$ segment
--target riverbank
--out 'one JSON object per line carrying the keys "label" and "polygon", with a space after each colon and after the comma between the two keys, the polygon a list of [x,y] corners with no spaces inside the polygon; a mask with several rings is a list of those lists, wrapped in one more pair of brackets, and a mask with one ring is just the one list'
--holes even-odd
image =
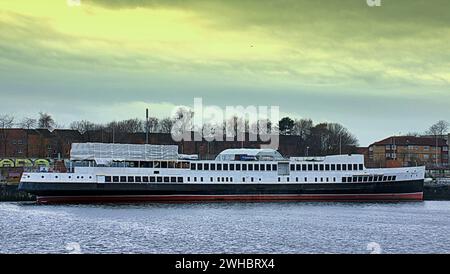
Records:
{"label": "riverbank", "polygon": [[16,183],[0,183],[0,201],[35,201],[35,197],[32,195],[25,192],[21,191],[18,190],[18,184]]}

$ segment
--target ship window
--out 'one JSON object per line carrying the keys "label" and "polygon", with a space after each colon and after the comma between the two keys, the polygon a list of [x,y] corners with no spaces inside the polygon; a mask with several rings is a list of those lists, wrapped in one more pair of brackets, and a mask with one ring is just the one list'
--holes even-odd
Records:
{"label": "ship window", "polygon": [[194,177],[194,182],[197,182],[197,177]]}
{"label": "ship window", "polygon": [[252,176],[251,178],[251,182],[254,182],[254,178]]}
{"label": "ship window", "polygon": [[345,182],[347,181],[347,177],[342,177],[342,182],[346,183]]}
{"label": "ship window", "polygon": [[353,178],[353,182],[357,182],[358,180],[358,176],[354,176]]}
{"label": "ship window", "polygon": [[336,167],[337,167],[337,171],[340,171],[341,169],[341,164],[337,164]]}
{"label": "ship window", "polygon": [[213,177],[210,177],[210,182],[213,182]]}
{"label": "ship window", "polygon": [[323,171],[324,170],[324,166],[325,165],[321,164],[318,166],[320,167],[320,171]]}
{"label": "ship window", "polygon": [[198,163],[197,166],[197,170],[202,170],[203,169],[203,165],[200,163]]}
{"label": "ship window", "polygon": [[320,181],[323,182],[323,177],[322,178],[321,176]]}
{"label": "ship window", "polygon": [[336,182],[336,177],[333,177],[333,182]]}
{"label": "ship window", "polygon": [[314,164],[314,171],[318,171],[318,164]]}
{"label": "ship window", "polygon": [[347,170],[351,171],[352,169],[352,164],[348,164]]}
{"label": "ship window", "polygon": [[153,168],[153,163],[151,160],[149,163],[148,161],[148,166],[149,168]]}
{"label": "ship window", "polygon": [[113,176],[113,182],[119,182],[119,177],[117,176]]}
{"label": "ship window", "polygon": [[178,177],[177,179],[178,183],[183,183],[184,179],[183,181],[183,177]]}
{"label": "ship window", "polygon": [[288,183],[290,180],[290,178],[288,177],[286,179]]}
{"label": "ship window", "polygon": [[382,181],[383,180],[383,176],[378,176],[378,181]]}
{"label": "ship window", "polygon": [[212,170],[216,170],[216,164],[215,163],[211,163],[210,165],[210,169]]}
{"label": "ship window", "polygon": [[328,171],[330,170],[330,165],[328,164],[325,165],[325,170]]}
{"label": "ship window", "polygon": [[253,164],[248,164],[248,169],[249,171],[253,171]]}
{"label": "ship window", "polygon": [[293,171],[295,170],[295,165],[293,164],[290,165],[290,170]]}
{"label": "ship window", "polygon": [[150,182],[155,182],[156,181],[154,176],[151,176],[150,178]]}
{"label": "ship window", "polygon": [[134,182],[134,177],[132,176],[128,176],[128,182]]}
{"label": "ship window", "polygon": [[187,181],[190,182],[191,181],[191,177],[187,177]]}
{"label": "ship window", "polygon": [[200,181],[203,182],[203,177],[200,177]]}
{"label": "ship window", "polygon": [[233,177],[230,177],[230,182],[233,182]]}
{"label": "ship window", "polygon": [[228,164],[223,164],[223,169],[224,171],[228,171]]}
{"label": "ship window", "polygon": [[312,171],[313,169],[313,165],[312,164],[308,164],[308,171]]}
{"label": "ship window", "polygon": [[383,176],[383,181],[386,181],[387,180],[387,176]]}
{"label": "ship window", "polygon": [[316,178],[315,176],[315,182],[319,181],[318,180],[317,176]]}
{"label": "ship window", "polygon": [[177,178],[175,177],[171,177],[170,179],[171,183],[173,183],[177,182]]}
{"label": "ship window", "polygon": [[162,162],[161,163],[161,168],[167,168],[168,167],[168,163],[164,161]]}
{"label": "ship window", "polygon": [[326,181],[327,182],[329,182],[329,178],[327,176]]}
{"label": "ship window", "polygon": [[159,173],[161,172],[157,171],[152,172],[155,174],[161,174]]}
{"label": "ship window", "polygon": [[374,182],[378,181],[378,176],[374,176],[373,180]]}
{"label": "ship window", "polygon": [[296,165],[296,170],[299,171],[301,170],[301,165],[299,164]]}
{"label": "ship window", "polygon": [[265,165],[264,164],[260,164],[260,169],[261,171],[265,171]]}
{"label": "ship window", "polygon": [[135,182],[139,182],[138,183],[142,182],[142,178],[140,176],[136,176],[135,178]]}
{"label": "ship window", "polygon": [[55,178],[58,178],[58,176],[55,176]]}
{"label": "ship window", "polygon": [[159,183],[163,181],[162,178],[163,177],[156,177],[156,181]]}
{"label": "ship window", "polygon": [[335,164],[331,164],[331,170],[334,171],[336,170],[336,165]]}
{"label": "ship window", "polygon": [[368,181],[371,182],[373,181],[373,176],[369,176]]}
{"label": "ship window", "polygon": [[388,181],[391,181],[392,179],[392,177],[390,176],[388,176]]}
{"label": "ship window", "polygon": [[304,181],[307,182],[307,177],[304,177]]}
{"label": "ship window", "polygon": [[175,163],[171,161],[172,162],[168,162],[168,168],[174,168],[175,167]]}
{"label": "ship window", "polygon": [[217,170],[220,171],[222,170],[222,164],[217,164]]}
{"label": "ship window", "polygon": [[277,171],[277,165],[275,164],[272,165],[272,170],[275,171]]}
{"label": "ship window", "polygon": [[230,171],[234,171],[235,169],[235,164],[230,164]]}
{"label": "ship window", "polygon": [[358,170],[358,164],[353,164],[353,170]]}
{"label": "ship window", "polygon": [[164,182],[167,182],[165,183],[170,182],[170,177],[163,177]]}
{"label": "ship window", "polygon": [[282,181],[281,180],[279,176],[278,178],[278,182]]}
{"label": "ship window", "polygon": [[363,170],[364,168],[363,164],[359,164],[359,170]]}
{"label": "ship window", "polygon": [[191,163],[190,166],[191,166],[191,170],[196,170],[196,164],[195,163]]}
{"label": "ship window", "polygon": [[347,165],[346,164],[342,164],[342,170],[345,171],[347,170]]}
{"label": "ship window", "polygon": [[368,176],[364,176],[363,179],[364,182],[367,182],[368,180]]}
{"label": "ship window", "polygon": [[236,170],[239,171],[241,170],[241,164],[236,164]]}
{"label": "ship window", "polygon": [[[69,176],[69,179],[73,178],[71,177],[73,176]],[[30,176],[27,177],[30,178]]]}
{"label": "ship window", "polygon": [[209,164],[205,163],[204,166],[204,170],[209,170]]}
{"label": "ship window", "polygon": [[247,164],[242,164],[242,170],[245,171],[247,170]]}
{"label": "ship window", "polygon": [[149,181],[149,177],[145,176],[143,178],[143,182],[146,183],[150,182]]}
{"label": "ship window", "polygon": [[105,182],[111,182],[111,176],[106,176],[105,178]]}
{"label": "ship window", "polygon": [[257,164],[255,164],[254,169],[255,171],[259,171],[259,165]]}
{"label": "ship window", "polygon": [[266,169],[267,171],[271,171],[271,165],[270,164],[266,164]]}
{"label": "ship window", "polygon": [[126,176],[121,176],[120,178],[120,182],[126,182],[126,178],[127,180]]}
{"label": "ship window", "polygon": [[296,182],[300,181],[299,180],[297,176],[296,178]]}
{"label": "ship window", "polygon": [[226,182],[230,181],[229,180],[228,176],[227,178],[226,176]]}
{"label": "ship window", "polygon": [[244,178],[243,176],[242,181],[245,182],[245,177]]}

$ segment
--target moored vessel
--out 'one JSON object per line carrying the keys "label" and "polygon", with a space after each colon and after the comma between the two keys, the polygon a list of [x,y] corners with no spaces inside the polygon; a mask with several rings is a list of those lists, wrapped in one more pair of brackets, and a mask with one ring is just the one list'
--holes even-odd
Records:
{"label": "moored vessel", "polygon": [[278,151],[270,149],[227,149],[220,153],[215,160],[197,160],[197,157],[178,154],[178,146],[121,144],[84,143],[72,145],[71,156],[71,166],[68,173],[55,173],[27,172],[22,175],[19,189],[36,195],[38,203],[156,202],[207,201],[367,201],[415,201],[423,199],[424,167],[385,168],[372,169],[364,167],[364,155],[337,155],[318,157],[293,157],[286,159]]}

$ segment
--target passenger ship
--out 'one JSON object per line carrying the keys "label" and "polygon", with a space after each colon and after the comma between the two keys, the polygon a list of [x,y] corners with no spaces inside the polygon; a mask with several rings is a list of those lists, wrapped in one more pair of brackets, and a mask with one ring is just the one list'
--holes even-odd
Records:
{"label": "passenger ship", "polygon": [[422,200],[425,167],[389,168],[371,169],[364,167],[364,155],[337,155],[321,157],[294,157],[286,159],[278,151],[270,149],[227,149],[220,153],[215,160],[200,160],[194,155],[179,155],[177,146],[87,143],[72,145],[69,171],[65,173],[23,173],[19,189],[36,195],[38,203],[152,202],[207,201],[237,200],[252,201],[383,201]]}

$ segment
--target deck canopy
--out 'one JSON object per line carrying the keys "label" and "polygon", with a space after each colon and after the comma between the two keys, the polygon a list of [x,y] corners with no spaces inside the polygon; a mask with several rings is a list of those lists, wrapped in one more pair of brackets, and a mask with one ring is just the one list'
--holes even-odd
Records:
{"label": "deck canopy", "polygon": [[74,161],[92,160],[100,163],[115,161],[141,161],[164,160],[178,160],[178,146],[174,145],[161,145],[139,144],[119,144],[97,143],[73,143],[71,148],[70,159]]}
{"label": "deck canopy", "polygon": [[284,160],[283,156],[277,151],[273,149],[247,149],[244,148],[240,149],[227,149],[223,151],[216,157],[215,161],[224,161],[245,160],[254,160],[267,161]]}

